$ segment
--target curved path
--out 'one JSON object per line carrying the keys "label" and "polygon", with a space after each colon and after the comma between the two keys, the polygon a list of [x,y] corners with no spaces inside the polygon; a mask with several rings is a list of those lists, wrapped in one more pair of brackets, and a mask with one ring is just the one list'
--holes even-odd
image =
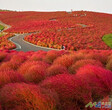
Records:
{"label": "curved path", "polygon": [[[24,37],[27,35],[31,35],[29,34],[14,34],[16,35],[8,39],[9,41],[13,42],[16,46],[16,48],[12,50],[22,51],[26,52],[29,51],[36,51],[41,50],[45,51],[54,50],[59,50],[57,49],[49,48],[45,47],[37,46],[24,40]],[[5,30],[11,27],[11,26],[6,24],[1,21],[0,20],[0,24],[4,26],[5,27],[4,31]],[[2,29],[2,31],[3,31],[3,30]]]}
{"label": "curved path", "polygon": [[0,24],[4,26],[5,27],[4,30],[6,30],[12,26],[6,24],[1,21],[0,20]]}
{"label": "curved path", "polygon": [[42,50],[46,51],[53,50],[58,50],[56,49],[49,48],[38,46],[37,46],[24,40],[24,38],[26,35],[30,35],[28,34],[17,34],[13,37],[12,37],[8,39],[16,45],[16,49],[13,50],[28,52],[26,51],[35,51]]}

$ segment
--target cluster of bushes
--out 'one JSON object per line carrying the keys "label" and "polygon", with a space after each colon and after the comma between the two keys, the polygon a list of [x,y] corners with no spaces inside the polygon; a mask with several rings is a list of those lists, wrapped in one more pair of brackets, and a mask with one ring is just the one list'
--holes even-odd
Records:
{"label": "cluster of bushes", "polygon": [[9,50],[13,49],[17,46],[15,44],[8,40],[10,38],[15,35],[13,34],[0,34],[0,50],[8,49]]}
{"label": "cluster of bushes", "polygon": [[76,52],[62,51],[56,51],[52,50],[47,52],[43,51],[31,52],[33,51],[27,52],[8,51],[4,50],[6,51],[0,51],[0,104],[1,110],[57,110],[96,110],[96,108],[85,108],[85,105],[91,102],[99,101],[112,94],[112,51],[106,50],[108,51],[102,50],[103,51],[93,50],[81,50]]}
{"label": "cluster of bushes", "polygon": [[76,26],[75,27],[70,29],[69,31],[68,28],[66,28],[59,30],[55,29],[49,30],[45,30],[40,33],[34,34],[29,35],[24,38],[27,41],[36,45],[40,46],[53,48],[60,49],[61,49],[63,45],[64,46],[66,50],[72,50],[89,49],[95,49],[102,50],[100,49],[107,50],[111,49],[110,47],[105,44],[102,40],[102,35],[103,37],[104,32],[101,31],[103,30],[98,30],[97,28],[97,30],[101,32],[99,33],[95,32],[93,27],[92,26],[88,27],[84,27],[84,28]]}
{"label": "cluster of bushes", "polygon": [[[102,50],[102,49],[106,50],[110,49],[110,48],[107,43],[105,45],[105,43],[102,39],[102,37],[106,34],[112,33],[112,28],[111,30],[112,24],[112,15],[110,14],[101,13],[84,11],[72,11],[71,13],[63,12],[21,12],[5,11],[1,11],[0,14],[0,20],[5,23],[11,26],[11,28],[4,30],[5,32],[12,33],[22,33],[39,32],[37,35],[33,34],[26,37],[25,40],[34,44],[41,46],[47,47],[61,49],[63,45],[64,46],[66,50],[71,50],[90,49],[95,49]],[[11,19],[6,19],[9,18]],[[100,17],[100,21],[99,19]]]}

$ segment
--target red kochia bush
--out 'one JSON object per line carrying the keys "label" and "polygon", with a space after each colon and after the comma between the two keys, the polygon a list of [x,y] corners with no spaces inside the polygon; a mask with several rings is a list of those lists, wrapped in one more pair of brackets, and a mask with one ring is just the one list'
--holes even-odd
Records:
{"label": "red kochia bush", "polygon": [[53,50],[49,51],[48,51],[44,60],[49,63],[52,63],[55,59],[61,55],[61,52]]}
{"label": "red kochia bush", "polygon": [[0,101],[2,108],[2,109],[7,110],[56,110],[56,103],[55,99],[57,99],[57,96],[54,96],[57,94],[52,94],[52,92],[50,91],[48,92],[47,90],[43,89],[43,90],[39,88],[39,87],[35,85],[31,85],[23,83],[12,83],[10,84],[9,84],[3,87],[0,92]]}
{"label": "red kochia bush", "polygon": [[90,102],[88,101],[91,101],[91,94],[88,86],[85,85],[87,84],[80,81],[80,80],[75,78],[74,75],[68,74],[61,74],[54,76],[44,80],[40,85],[40,86],[45,88],[48,89],[52,89],[56,91],[58,93],[62,109],[61,107],[61,110],[69,110],[70,107],[70,109],[73,108],[75,110],[75,108],[80,107],[82,109],[84,109],[86,104]]}
{"label": "red kochia bush", "polygon": [[18,70],[19,72],[20,73],[24,75],[27,73],[28,73],[30,67],[31,68],[33,66],[40,65],[41,67],[42,69],[43,67],[43,70],[47,69],[49,66],[50,65],[45,62],[41,61],[28,61],[24,63],[23,63]]}
{"label": "red kochia bush", "polygon": [[33,51],[33,53],[29,58],[28,60],[31,61],[42,61],[45,56],[46,56],[47,52],[40,50],[34,53]]}
{"label": "red kochia bush", "polygon": [[74,53],[69,54],[71,53],[63,55],[62,56],[57,58],[53,63],[54,64],[59,64],[64,66],[68,68],[77,61],[81,59],[84,59],[84,55],[80,53],[78,53],[72,52]]}
{"label": "red kochia bush", "polygon": [[108,55],[104,54],[106,55],[102,54],[102,52],[99,53],[95,52],[97,53],[90,52],[90,53],[85,55],[86,58],[89,59],[93,59],[99,61],[103,64],[105,65],[107,61],[108,56],[107,58]]}
{"label": "red kochia bush", "polygon": [[35,55],[35,53],[27,60],[32,61],[42,61],[45,56],[43,55],[38,54],[36,53]]}
{"label": "red kochia bush", "polygon": [[8,69],[17,70],[17,69],[20,65],[22,63],[19,63],[13,60],[14,61],[11,61],[3,62],[0,67],[0,70],[4,70]]}
{"label": "red kochia bush", "polygon": [[10,61],[7,62],[2,64],[1,67],[1,69],[9,68],[15,70],[17,70],[24,61],[26,61],[27,58],[25,56],[17,54],[16,56],[15,54],[11,57]]}
{"label": "red kochia bush", "polygon": [[61,65],[56,64],[58,65],[53,65],[49,67],[46,71],[47,71],[47,76],[53,76],[59,74],[68,73],[68,71],[66,67]]}
{"label": "red kochia bush", "polygon": [[103,64],[99,61],[94,60],[90,59],[85,59],[83,60],[79,60],[75,63],[69,68],[70,73],[76,73],[77,70],[82,67],[88,64],[99,66],[103,67]]}
{"label": "red kochia bush", "polygon": [[31,82],[37,83],[44,79],[46,75],[46,70],[49,66],[50,65],[42,61],[30,61],[32,62],[29,61],[27,62],[22,64],[18,70],[19,73],[23,75],[25,79]]}
{"label": "red kochia bush", "polygon": [[10,83],[21,82],[25,81],[23,77],[18,73],[12,70],[8,70],[6,71],[0,71],[0,87],[1,87],[6,84]]}
{"label": "red kochia bush", "polygon": [[68,67],[74,63],[75,56],[73,55],[64,55],[62,56],[57,58],[53,63],[54,64],[59,64],[64,66],[68,68]]}
{"label": "red kochia bush", "polygon": [[27,62],[26,62],[21,65],[20,66],[18,70],[19,73],[22,74],[26,74],[29,68],[34,65],[37,65],[37,62],[35,61],[29,61]]}
{"label": "red kochia bush", "polygon": [[76,77],[80,79],[82,82],[88,83],[88,84],[91,88],[92,97],[94,101],[98,100],[104,97],[110,93],[112,89],[112,72],[108,70],[104,69],[101,67],[90,65],[86,65],[88,66],[85,66],[79,69],[77,73],[76,72]]}
{"label": "red kochia bush", "polygon": [[11,58],[11,61],[15,62],[19,64],[23,63],[27,58],[26,57],[22,55],[16,54],[17,55],[13,55]]}
{"label": "red kochia bush", "polygon": [[0,52],[0,63],[3,59],[4,61],[4,57],[5,58],[7,54],[4,52]]}
{"label": "red kochia bush", "polygon": [[28,67],[27,73],[24,74],[24,78],[29,81],[32,82],[37,83],[44,79],[46,75],[45,67],[44,69],[41,65],[35,65],[31,66],[29,69]]}

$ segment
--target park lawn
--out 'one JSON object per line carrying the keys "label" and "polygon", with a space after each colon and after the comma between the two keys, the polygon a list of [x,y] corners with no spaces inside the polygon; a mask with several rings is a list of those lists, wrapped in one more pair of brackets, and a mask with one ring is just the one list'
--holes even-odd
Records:
{"label": "park lawn", "polygon": [[106,34],[108,35],[104,35],[102,39],[111,49],[112,47],[112,34]]}
{"label": "park lawn", "polygon": [[0,30],[3,30],[4,28],[4,26],[0,25]]}

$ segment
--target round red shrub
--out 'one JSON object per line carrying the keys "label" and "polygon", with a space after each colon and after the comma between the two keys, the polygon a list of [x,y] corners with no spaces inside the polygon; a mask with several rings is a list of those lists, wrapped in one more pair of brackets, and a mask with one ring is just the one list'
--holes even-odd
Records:
{"label": "round red shrub", "polygon": [[85,58],[88,59],[93,59],[99,61],[103,64],[105,65],[107,61],[107,57],[108,58],[106,54],[105,55],[101,53],[95,53],[91,52],[91,53],[85,55]]}
{"label": "round red shrub", "polygon": [[30,61],[32,62],[28,61],[26,62],[19,66],[21,67],[18,68],[18,72],[21,74],[26,74],[29,68],[34,65],[37,65],[37,62],[35,61]]}
{"label": "round red shrub", "polygon": [[32,82],[37,83],[43,80],[44,78],[45,80],[46,72],[45,68],[42,67],[44,66],[38,65],[34,65],[30,67],[29,67],[27,71],[28,72],[24,74],[24,78],[28,81]]}
{"label": "round red shrub", "polygon": [[103,67],[103,64],[99,61],[94,60],[90,59],[85,59],[81,60],[76,61],[76,63],[75,63],[69,68],[69,72],[73,74],[77,72],[77,70],[84,66],[89,64]]}
{"label": "round red shrub", "polygon": [[0,87],[4,86],[5,84],[19,82],[24,82],[25,81],[23,77],[18,73],[12,70],[8,70],[6,71],[0,71]]}
{"label": "round red shrub", "polygon": [[4,60],[7,55],[5,52],[0,52],[0,62]]}
{"label": "round red shrub", "polygon": [[60,65],[56,64],[58,65],[53,65],[49,67],[46,71],[47,71],[47,76],[56,76],[54,75],[61,74],[68,73],[68,71],[66,67],[61,65]]}
{"label": "round red shrub", "polygon": [[21,64],[17,62],[13,60],[14,61],[11,61],[3,62],[0,67],[0,70],[4,70],[8,69],[17,70],[20,65]]}
{"label": "round red shrub", "polygon": [[11,61],[14,62],[18,63],[19,64],[23,63],[26,59],[26,57],[22,55],[16,54],[17,55],[13,55],[11,58]]}
{"label": "round red shrub", "polygon": [[[13,83],[9,84],[3,87],[0,92],[0,102],[2,106],[3,109],[6,110],[56,110],[56,100],[55,100],[57,96],[53,96],[56,95],[50,91],[48,92],[47,90],[43,89],[43,90],[39,88],[39,87],[35,85],[31,85],[23,83],[18,83],[12,84]],[[46,94],[50,93],[49,94],[49,95]]]}
{"label": "round red shrub", "polygon": [[47,63],[52,63],[55,59],[61,55],[58,51],[52,50],[50,51],[48,51],[44,59],[44,61],[49,62]]}
{"label": "round red shrub", "polygon": [[74,63],[75,55],[64,55],[62,56],[57,58],[53,63],[54,64],[59,64],[64,66],[68,68],[68,67]]}
{"label": "round red shrub", "polygon": [[41,65],[41,68],[43,68],[43,70],[47,69],[49,66],[50,65],[45,62],[41,61],[28,61],[24,63],[23,63],[18,70],[18,72],[24,75],[27,73],[28,73],[30,67],[31,68],[33,66],[35,66],[38,65],[36,66]]}
{"label": "round red shrub", "polygon": [[91,89],[91,90],[93,101],[96,101],[101,99],[108,95],[109,95],[109,94],[112,89],[112,72],[101,67],[91,65],[87,65],[79,69],[77,73],[76,72],[76,77],[80,79],[81,81],[87,83],[88,85]]}
{"label": "round red shrub", "polygon": [[71,52],[71,54],[67,54],[63,55],[62,56],[57,58],[53,63],[54,64],[59,64],[64,66],[68,68],[77,61],[81,59],[84,59],[84,55],[80,53],[77,53]]}
{"label": "round red shrub", "polygon": [[62,110],[66,110],[70,108],[74,108],[74,109],[75,110],[75,108],[79,107],[82,109],[84,109],[86,104],[90,102],[88,101],[91,101],[91,93],[89,88],[86,84],[86,83],[81,82],[80,80],[75,78],[74,75],[68,74],[60,74],[52,77],[46,78],[48,79],[42,80],[44,81],[40,83],[40,86],[47,89],[52,89],[56,91],[58,93],[61,105],[62,109],[61,107]]}
{"label": "round red shrub", "polygon": [[42,61],[45,56],[43,55],[38,54],[34,54],[27,60],[32,61]]}

